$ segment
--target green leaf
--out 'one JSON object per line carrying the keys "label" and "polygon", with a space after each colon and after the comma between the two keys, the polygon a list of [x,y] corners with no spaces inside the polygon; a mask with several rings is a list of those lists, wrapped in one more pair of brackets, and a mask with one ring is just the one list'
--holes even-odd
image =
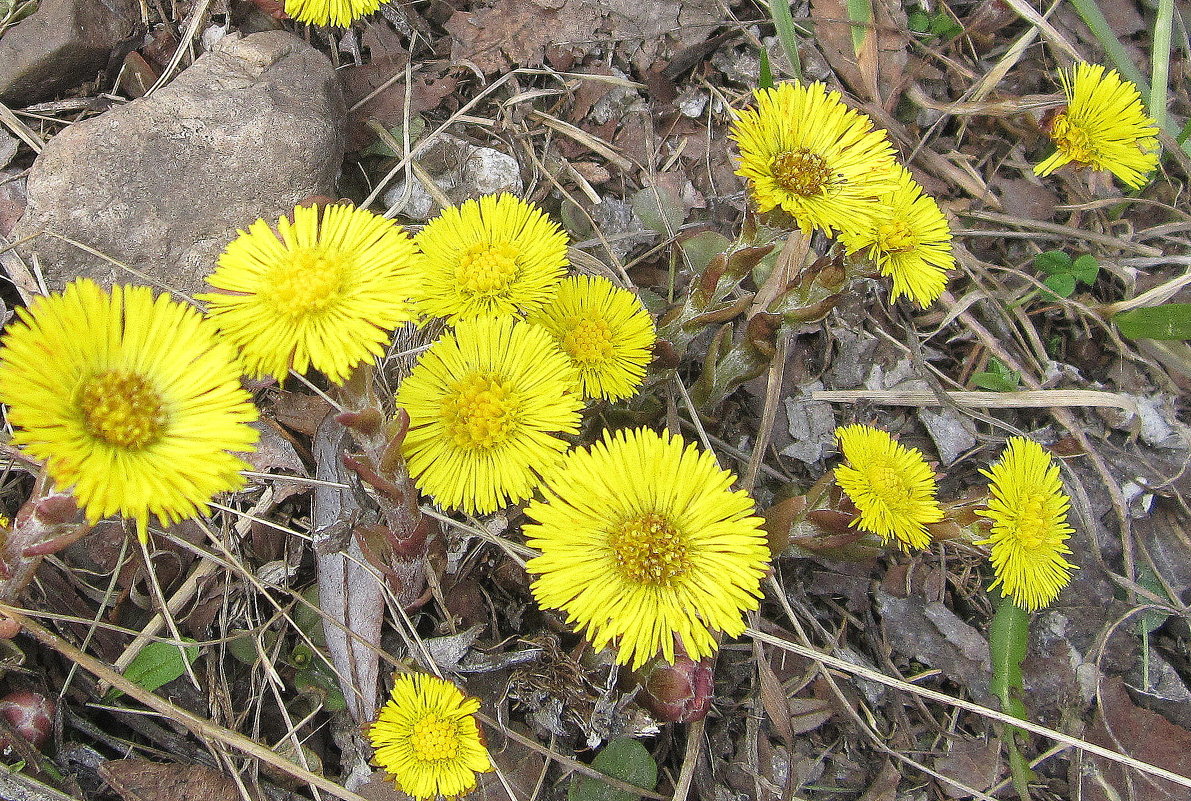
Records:
{"label": "green leaf", "polygon": [[772,89],[774,85],[773,75],[767,50],[762,47],[759,53],[760,59],[760,65],[758,87],[760,89]]}
{"label": "green leaf", "polygon": [[633,195],[631,203],[636,214],[648,228],[664,236],[672,235],[684,223],[687,213],[680,200],[669,193],[654,187],[645,187]]}
{"label": "green leaf", "polygon": [[1001,373],[977,373],[972,376],[972,383],[981,389],[986,389],[992,392],[1014,392],[1018,385],[1018,376],[1015,370],[1009,376]]}
{"label": "green leaf", "polygon": [[[593,760],[592,767],[607,776],[615,778],[640,788],[651,791],[656,787],[658,779],[657,765],[648,751],[640,742],[631,738],[619,738],[608,743]],[[568,789],[568,801],[629,801],[640,796],[611,786],[592,777],[578,776]]]}
{"label": "green leaf", "polygon": [[722,235],[712,231],[705,231],[681,241],[680,245],[684,254],[693,273],[697,274],[703,272],[715,256],[725,252],[732,245],[731,241]]}
{"label": "green leaf", "polygon": [[[1137,564],[1136,568],[1137,582],[1140,586],[1161,598],[1167,598],[1166,589],[1152,570],[1143,564]],[[1148,635],[1165,623],[1169,615],[1160,610],[1150,609],[1144,612],[1136,624],[1137,631],[1141,635]]]}
{"label": "green leaf", "polygon": [[1043,292],[1044,295],[1050,294],[1050,295],[1064,298],[1068,297],[1073,293],[1076,286],[1076,280],[1074,276],[1069,273],[1059,273],[1048,276],[1042,283],[1050,290],[1050,293]]}
{"label": "green leaf", "polygon": [[950,15],[943,11],[937,11],[930,20],[929,29],[930,33],[941,38],[949,38],[958,35],[963,32],[963,27],[956,22]]}
{"label": "green leaf", "polygon": [[1175,303],[1135,309],[1117,314],[1111,318],[1123,336],[1133,339],[1182,340],[1191,339],[1191,304]]}
{"label": "green leaf", "polygon": [[1002,597],[990,626],[989,637],[989,649],[992,668],[992,676],[989,686],[990,692],[999,699],[1003,711],[1020,719],[1026,719],[1026,710],[1021,700],[1023,689],[1021,664],[1027,654],[1029,614],[1020,608],[1008,597]]}
{"label": "green leaf", "polygon": [[921,10],[916,10],[909,13],[907,19],[907,24],[910,31],[917,33],[927,33],[931,27],[931,18],[927,13]]}
{"label": "green leaf", "polygon": [[[154,642],[147,645],[133,660],[124,671],[124,677],[143,689],[152,692],[163,685],[180,677],[185,673],[187,664],[193,663],[199,653],[198,645],[188,645],[180,647],[171,643]],[[118,697],[123,693],[114,689],[108,698]],[[193,640],[187,639],[184,642],[193,643]]]}
{"label": "green leaf", "polygon": [[1091,286],[1096,280],[1100,269],[1097,260],[1089,254],[1084,254],[1075,259],[1071,267],[1070,272],[1078,281]]}
{"label": "green leaf", "polygon": [[1069,255],[1062,251],[1052,250],[1035,255],[1034,260],[1034,264],[1036,268],[1049,274],[1064,273],[1070,272],[1072,261]]}

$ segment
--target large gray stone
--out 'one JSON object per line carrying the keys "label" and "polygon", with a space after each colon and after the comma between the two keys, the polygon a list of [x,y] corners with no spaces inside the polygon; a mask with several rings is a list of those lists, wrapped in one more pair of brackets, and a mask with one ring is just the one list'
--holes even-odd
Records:
{"label": "large gray stone", "polygon": [[298,38],[280,31],[225,37],[162,90],[69,127],[48,142],[29,173],[27,211],[9,237],[13,242],[45,230],[77,242],[144,273],[145,279],[54,236],[42,235],[19,249],[26,261],[35,251],[52,290],[82,274],[103,283],[152,283],[191,294],[204,288],[203,279],[228,241],[261,216],[271,222],[311,195],[335,196],[335,179],[343,157],[345,108],[340,86],[328,59]]}
{"label": "large gray stone", "polygon": [[41,0],[38,10],[7,30],[0,40],[0,101],[12,106],[23,106],[43,100],[95,77],[106,66],[114,48],[134,34],[140,25],[138,0]]}

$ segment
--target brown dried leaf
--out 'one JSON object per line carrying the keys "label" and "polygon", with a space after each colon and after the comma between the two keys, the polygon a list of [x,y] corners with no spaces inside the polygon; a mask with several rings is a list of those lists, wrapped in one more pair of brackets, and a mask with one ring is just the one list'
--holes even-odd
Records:
{"label": "brown dried leaf", "polygon": [[568,0],[557,8],[547,8],[520,0],[497,0],[492,6],[469,12],[459,11],[454,13],[444,26],[454,39],[450,55],[453,61],[464,59],[470,61],[486,73],[505,71],[513,65],[537,66],[543,63],[546,49],[551,45],[589,38],[598,20],[596,12],[581,0]]}
{"label": "brown dried leaf", "polygon": [[[996,781],[1000,765],[1000,741],[993,739],[980,741],[976,740],[957,740],[951,742],[947,753],[936,758],[934,766],[938,772],[977,790],[986,791],[991,788]],[[941,786],[944,793],[950,798],[969,798],[970,794],[944,781]]]}
{"label": "brown dried leaf", "polygon": [[853,41],[853,26],[848,16],[847,0],[812,0],[811,17],[815,22],[815,38],[829,64],[844,83],[859,96],[890,108],[895,106],[906,81],[904,70],[908,60],[906,37],[900,32],[906,30],[907,22],[904,9],[885,0],[872,0],[873,27],[865,31],[861,45],[855,48]]}
{"label": "brown dried leaf", "polygon": [[[1100,688],[1100,705],[1087,739],[1094,743],[1179,774],[1191,778],[1191,731],[1172,724],[1161,715],[1134,705],[1120,676],[1105,679]],[[1188,789],[1124,767],[1118,763],[1086,754],[1082,772],[1072,760],[1072,782],[1080,785],[1082,801],[1108,801],[1119,798],[1143,798],[1147,801],[1184,801],[1188,796]]]}
{"label": "brown dried leaf", "polygon": [[[183,765],[171,763],[157,763],[141,759],[108,760],[99,766],[99,773],[125,801],[222,801],[241,797],[237,783],[230,777],[212,768],[201,765]],[[249,791],[255,799],[260,796],[249,787]]]}

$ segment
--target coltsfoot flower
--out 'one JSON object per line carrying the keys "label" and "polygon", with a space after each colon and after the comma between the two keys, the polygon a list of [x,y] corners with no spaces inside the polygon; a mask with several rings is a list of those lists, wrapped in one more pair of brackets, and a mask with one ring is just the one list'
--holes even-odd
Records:
{"label": "coltsfoot flower", "polygon": [[944,517],[936,498],[937,487],[935,477],[920,451],[903,446],[882,430],[862,425],[853,425],[836,429],[836,435],[847,464],[835,468],[836,481],[857,508],[859,515],[853,525],[881,536],[886,543],[894,542],[904,551],[928,546],[932,540],[925,524],[937,522]]}
{"label": "coltsfoot flower", "polygon": [[572,452],[543,488],[544,501],[533,501],[525,512],[535,523],[524,527],[529,545],[542,553],[527,564],[527,571],[538,575],[531,588],[540,605],[565,611],[568,618],[599,650],[615,640],[618,646],[616,661],[636,669],[656,655],[674,664],[676,638],[689,658],[697,661],[717,649],[713,629],[735,637],[745,630],[744,612],[758,607],[759,585],[771,557],[750,495],[730,489],[734,476],[718,467],[713,456],[676,436],[660,435],[646,428],[609,433],[592,446]]}
{"label": "coltsfoot flower", "polygon": [[228,340],[240,348],[245,366],[253,376],[271,375],[282,381],[291,368],[302,374],[312,367],[323,372],[333,383],[342,384],[360,362],[383,354],[393,328],[414,318],[409,298],[413,291],[416,250],[412,240],[397,224],[366,210],[344,205],[329,205],[320,210],[312,205],[294,208],[294,222],[280,218],[276,234],[263,219],[254,223],[227,246],[207,282],[219,291],[197,296],[208,304],[208,315]]}
{"label": "coltsfoot flower", "polygon": [[527,320],[546,329],[578,369],[584,397],[615,400],[632,396],[643,379],[656,336],[652,318],[634,294],[618,287],[604,277],[575,276],[562,280],[554,299]]}
{"label": "coltsfoot flower", "polygon": [[1155,120],[1145,113],[1140,93],[1135,85],[1122,79],[1118,73],[1102,66],[1080,62],[1069,71],[1060,71],[1060,78],[1068,105],[1050,120],[1048,132],[1056,147],[1056,152],[1033,169],[1037,175],[1047,175],[1067,163],[1111,172],[1127,185],[1135,189],[1143,188],[1149,175],[1158,165],[1157,127]]}
{"label": "coltsfoot flower", "polygon": [[91,522],[116,513],[136,521],[139,536],[144,541],[150,514],[168,524],[201,514],[214,494],[240,488],[244,483],[239,471],[250,466],[232,453],[251,451],[259,435],[248,423],[257,419],[257,411],[239,382],[240,374],[232,349],[217,341],[196,310],[139,286],[115,286],[109,294],[88,279],[71,282],[62,293],[37,298],[6,331],[0,351],[0,400],[9,405],[8,418],[14,427],[14,441],[43,462],[58,487],[71,489]]}
{"label": "coltsfoot flower", "polygon": [[284,6],[286,14],[297,21],[322,26],[349,27],[353,22],[378,10],[383,0],[285,0]]}
{"label": "coltsfoot flower", "polygon": [[816,229],[828,232],[849,231],[862,227],[876,211],[876,199],[894,188],[894,160],[892,147],[884,131],[874,127],[870,118],[844,105],[838,92],[830,91],[819,81],[806,86],[791,82],[755,92],[755,108],[741,110],[730,134],[739,146],[740,164],[737,174],[747,179],[758,211],[763,212],[779,207],[795,219],[804,234]]}
{"label": "coltsfoot flower", "polygon": [[539,310],[552,296],[568,265],[566,235],[535,206],[509,194],[483,196],[446,209],[419,232],[416,240],[425,257],[416,296],[420,311],[427,315],[444,317],[453,322],[485,316],[524,315]]}
{"label": "coltsfoot flower", "polygon": [[891,302],[905,294],[924,309],[938,298],[946,286],[946,271],[954,266],[951,244],[951,229],[937,203],[913,180],[908,171],[899,166],[895,168],[897,186],[879,199],[877,211],[870,224],[860,228],[841,232],[840,239],[849,252],[860,251],[875,264],[883,275],[892,280]]}
{"label": "coltsfoot flower", "polygon": [[474,716],[481,706],[479,700],[464,695],[454,684],[430,675],[399,674],[395,676],[390,698],[368,729],[368,736],[375,750],[374,762],[389,774],[401,791],[421,801],[442,797],[455,798],[471,792],[477,785],[477,774],[494,770]]}
{"label": "coltsfoot flower", "polygon": [[444,507],[462,509],[471,514],[488,513],[529,496],[544,473],[554,468],[569,444],[560,435],[577,433],[582,403],[576,393],[578,373],[545,330],[510,317],[471,320],[458,323],[427,350],[397,391],[396,404],[408,412],[411,424],[403,445],[410,472],[418,488]]}
{"label": "coltsfoot flower", "polygon": [[996,578],[990,589],[998,587],[1020,607],[1028,612],[1050,605],[1068,583],[1074,566],[1063,557],[1072,552],[1065,543],[1074,530],[1067,524],[1068,496],[1063,492],[1058,467],[1037,442],[1021,437],[1011,437],[999,461],[980,473],[990,479],[988,510],[978,513],[992,520],[991,536],[975,544],[991,546],[991,559]]}

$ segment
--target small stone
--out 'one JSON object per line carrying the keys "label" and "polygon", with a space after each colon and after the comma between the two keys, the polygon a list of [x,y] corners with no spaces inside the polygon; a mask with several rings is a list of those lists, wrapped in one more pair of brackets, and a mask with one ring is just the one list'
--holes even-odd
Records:
{"label": "small stone", "polygon": [[[510,193],[518,196],[524,189],[519,164],[513,157],[491,148],[480,147],[450,135],[441,135],[418,156],[418,162],[430,175],[440,195],[444,196],[454,205],[487,194]],[[384,196],[385,205],[391,212],[412,220],[425,221],[436,215],[441,209],[441,205],[419,177],[414,177],[408,191],[404,180],[397,182]]]}
{"label": "small stone", "polygon": [[122,42],[133,36],[139,26],[139,5],[137,0],[41,0],[38,10],[6,31],[0,41],[0,102],[19,107],[38,102],[95,77],[106,65],[114,49]]}
{"label": "small stone", "polygon": [[[272,222],[312,195],[333,196],[343,153],[345,107],[339,83],[327,58],[292,34],[273,30],[244,37],[227,35],[164,88],[93,118],[75,123],[50,140],[31,168],[28,183],[28,208],[9,238],[15,241],[45,230],[59,236],[39,236],[19,248],[22,257],[38,256],[49,287],[56,290],[75,277],[88,276],[103,284],[150,282],[189,294],[202,291],[219,253],[235,235],[261,217]],[[138,271],[143,278],[57,237],[76,241]]]}

